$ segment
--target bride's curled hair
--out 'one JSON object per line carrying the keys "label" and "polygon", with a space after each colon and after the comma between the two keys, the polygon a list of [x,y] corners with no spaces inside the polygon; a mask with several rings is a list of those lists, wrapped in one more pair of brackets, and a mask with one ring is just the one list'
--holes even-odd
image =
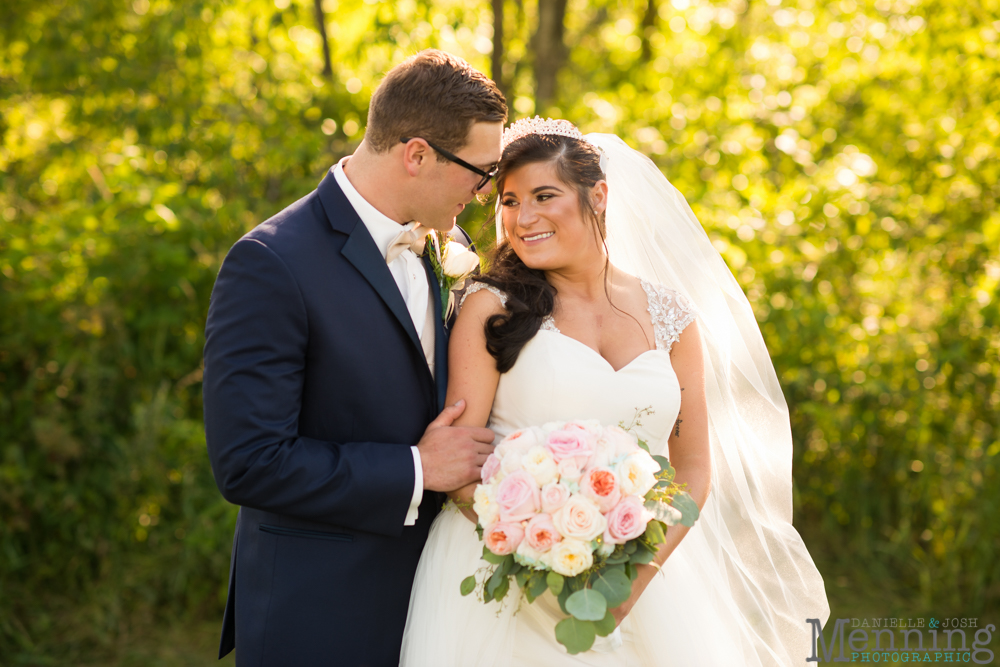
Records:
{"label": "bride's curled hair", "polygon": [[[537,333],[544,319],[553,313],[555,290],[548,282],[543,271],[527,267],[514,251],[506,235],[494,250],[489,270],[476,280],[496,287],[507,295],[506,311],[489,317],[485,326],[487,351],[495,358],[498,371],[504,373],[512,368],[525,344]],[[559,178],[566,184],[575,188],[585,221],[591,224],[597,241],[603,243],[606,236],[604,213],[597,213],[592,206],[590,197],[593,186],[606,177],[600,166],[600,153],[596,147],[581,139],[559,135],[529,134],[513,142],[504,149],[497,177],[497,191],[502,199],[506,177],[511,172],[528,164],[550,162],[554,164]],[[498,215],[497,224],[502,224]]]}

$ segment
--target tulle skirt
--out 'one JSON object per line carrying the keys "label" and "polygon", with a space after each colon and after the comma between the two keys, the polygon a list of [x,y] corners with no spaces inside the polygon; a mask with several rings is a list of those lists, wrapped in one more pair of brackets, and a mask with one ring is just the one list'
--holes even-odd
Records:
{"label": "tulle skirt", "polygon": [[721,572],[699,521],[669,558],[659,574],[655,576],[616,633],[608,638],[599,638],[590,651],[571,656],[555,639],[554,626],[565,617],[551,593],[546,592],[531,605],[521,598],[515,584],[502,605],[493,601],[486,605],[474,595],[460,596],[460,581],[488,564],[481,560],[482,546],[471,522],[449,503],[433,524],[415,576],[401,654],[402,667],[547,667],[746,666],[763,664],[753,646],[753,632],[735,606],[725,572]]}

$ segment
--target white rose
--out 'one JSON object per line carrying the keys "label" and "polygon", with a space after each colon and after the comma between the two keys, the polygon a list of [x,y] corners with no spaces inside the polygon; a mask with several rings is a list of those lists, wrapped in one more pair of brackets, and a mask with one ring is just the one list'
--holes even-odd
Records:
{"label": "white rose", "polygon": [[506,476],[522,468],[521,467],[523,456],[523,452],[519,451],[508,451],[501,460],[501,470]]}
{"label": "white rose", "polygon": [[591,465],[595,467],[609,467],[611,463],[616,457],[616,452],[614,443],[603,437],[598,439],[595,448],[595,453]]}
{"label": "white rose", "polygon": [[458,279],[462,279],[469,275],[474,269],[480,265],[480,261],[478,255],[461,244],[454,241],[449,241],[446,245],[444,249],[441,267],[444,274],[449,277]]}
{"label": "white rose", "polygon": [[514,555],[515,561],[521,564],[534,569],[544,569],[548,564],[545,560],[545,554],[531,547],[525,538],[518,546]]}
{"label": "white rose", "polygon": [[596,503],[584,496],[574,495],[553,516],[553,522],[556,528],[563,537],[588,542],[602,534],[607,526],[607,522]]}
{"label": "white rose", "polygon": [[604,429],[602,439],[606,441],[614,451],[612,459],[629,455],[638,451],[642,451],[637,442],[636,437],[617,426],[612,426]]}
{"label": "white rose", "polygon": [[548,553],[552,570],[564,576],[573,577],[593,566],[593,557],[589,543],[574,539],[565,539],[553,546]]}
{"label": "white rose", "polygon": [[534,446],[525,453],[521,460],[521,465],[528,473],[532,475],[539,486],[541,487],[554,481],[558,478],[559,474],[557,465],[551,453],[546,448],[539,446]]}
{"label": "white rose", "polygon": [[496,489],[494,484],[480,484],[475,489],[473,498],[474,502],[473,507],[473,511],[478,515],[480,525],[487,529],[499,520],[499,507],[495,499]]}
{"label": "white rose", "polygon": [[659,466],[647,452],[641,450],[625,458],[618,466],[618,476],[621,486],[621,490],[624,495],[635,495],[641,497],[645,496],[656,483],[655,473],[659,471]]}

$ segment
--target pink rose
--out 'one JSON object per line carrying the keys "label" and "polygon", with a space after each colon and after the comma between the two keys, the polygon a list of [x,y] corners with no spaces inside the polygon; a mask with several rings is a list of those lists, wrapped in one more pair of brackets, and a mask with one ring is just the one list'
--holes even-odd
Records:
{"label": "pink rose", "polygon": [[589,464],[594,453],[594,446],[596,440],[591,432],[582,428],[571,428],[549,433],[546,446],[552,454],[557,463],[561,463],[566,460],[573,461],[579,469],[583,469]]}
{"label": "pink rose", "polygon": [[538,514],[529,521],[525,531],[525,539],[528,545],[540,552],[548,551],[555,543],[561,541],[562,537],[557,531],[549,514]]}
{"label": "pink rose", "polygon": [[483,539],[488,549],[496,555],[501,556],[507,555],[513,553],[524,538],[524,532],[521,526],[516,523],[510,523],[500,522],[485,530]]}
{"label": "pink rose", "polygon": [[496,500],[500,510],[500,522],[517,522],[532,518],[538,511],[540,507],[540,498],[539,489],[533,477],[524,470],[517,470],[503,479],[498,486]]}
{"label": "pink rose", "polygon": [[481,471],[481,475],[483,483],[487,483],[500,469],[500,459],[492,452],[488,457]]}
{"label": "pink rose", "polygon": [[617,477],[614,472],[606,468],[592,468],[585,471],[580,483],[580,488],[582,493],[596,502],[602,513],[606,513],[618,504],[621,497],[621,493]]}
{"label": "pink rose", "polygon": [[605,541],[620,544],[639,537],[645,532],[648,521],[652,518],[650,513],[644,508],[641,500],[634,496],[626,496],[606,515],[607,523],[607,530],[605,534]]}
{"label": "pink rose", "polygon": [[569,489],[566,485],[559,482],[555,482],[545,485],[541,490],[541,507],[543,512],[550,514],[554,512],[560,508],[569,500],[571,493]]}

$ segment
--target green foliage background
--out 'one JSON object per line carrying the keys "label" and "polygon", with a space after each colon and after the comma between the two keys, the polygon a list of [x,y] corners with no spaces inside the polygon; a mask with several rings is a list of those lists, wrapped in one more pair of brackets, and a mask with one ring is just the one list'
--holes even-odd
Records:
{"label": "green foliage background", "polygon": [[[217,493],[204,451],[200,401],[200,365],[206,309],[215,275],[229,246],[244,232],[315,187],[327,168],[361,139],[369,96],[383,71],[409,54],[432,45],[457,53],[488,72],[493,16],[489,3],[323,0],[334,74],[325,78],[313,3],[306,0],[133,0],[4,0],[0,19],[0,661],[19,665],[113,653],[117,640],[147,619],[216,617],[224,596],[234,511]],[[566,116],[586,131],[614,131],[653,157],[689,200],[754,305],[793,415],[797,523],[828,570],[830,591],[872,580],[903,594],[907,608],[973,616],[1000,610],[1000,289],[1000,161],[1000,4],[995,0],[788,0],[675,0],[655,4],[653,25],[641,25],[647,1],[573,2],[565,16],[568,55],[553,108],[534,109],[531,46],[535,3],[506,4],[504,74],[515,113]],[[487,216],[484,209],[468,211],[462,223],[475,234]]]}

